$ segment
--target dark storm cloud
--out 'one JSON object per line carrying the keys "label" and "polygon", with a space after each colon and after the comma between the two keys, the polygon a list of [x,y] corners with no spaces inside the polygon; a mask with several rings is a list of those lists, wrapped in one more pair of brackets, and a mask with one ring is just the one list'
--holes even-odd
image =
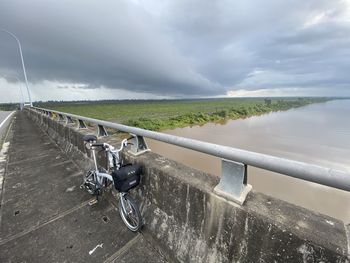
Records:
{"label": "dark storm cloud", "polygon": [[[163,36],[161,27],[155,23],[154,19],[140,8],[134,7],[126,2],[114,2],[106,3],[86,1],[77,1],[73,3],[65,1],[55,2],[38,1],[22,2],[13,1],[2,5],[0,13],[0,24],[14,32],[21,38],[27,62],[32,80],[52,79],[66,81],[75,81],[98,85],[102,85],[112,88],[120,88],[168,94],[214,94],[220,91],[220,86],[200,75],[192,68],[186,57],[182,56],[171,44],[169,40]],[[2,52],[1,68],[5,68],[9,65],[13,65],[15,48],[5,47],[12,52]],[[1,35],[1,39],[7,37]]]}
{"label": "dark storm cloud", "polygon": [[[350,22],[349,1],[300,0],[280,1],[275,0],[261,1],[191,1],[185,0],[140,2],[136,1],[14,1],[0,2],[0,28],[5,28],[17,34],[22,42],[29,75],[32,81],[48,80],[66,83],[82,83],[76,87],[88,89],[102,86],[139,92],[166,95],[221,95],[235,88],[246,89],[295,87],[304,88],[321,86],[334,88],[346,86],[350,79],[348,72],[350,62],[346,58],[350,56],[349,41]],[[17,51],[12,39],[2,33],[0,37],[0,72],[19,72],[20,68]],[[64,83],[61,88],[68,87]]]}
{"label": "dark storm cloud", "polygon": [[172,23],[179,28],[177,38],[182,45],[178,45],[189,55],[198,52],[193,42],[209,43],[201,46],[197,57],[198,71],[210,79],[214,79],[222,85],[228,87],[239,87],[249,89],[279,87],[312,87],[325,86],[335,88],[339,85],[348,85],[350,78],[347,72],[350,67],[349,56],[349,46],[350,21],[349,2],[343,1],[240,1],[233,3],[229,1],[211,2],[204,4],[200,1],[183,1],[180,5],[178,0],[172,12],[173,16]]}

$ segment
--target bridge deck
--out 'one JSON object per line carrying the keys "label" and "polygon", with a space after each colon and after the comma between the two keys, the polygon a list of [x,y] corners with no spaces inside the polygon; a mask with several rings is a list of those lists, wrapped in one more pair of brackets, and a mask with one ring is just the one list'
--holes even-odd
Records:
{"label": "bridge deck", "polygon": [[82,174],[72,161],[66,158],[59,148],[28,119],[24,113],[17,113],[12,128],[10,143],[1,197],[0,224],[0,262],[126,262],[165,262],[158,252],[144,238],[140,233],[136,234],[129,231],[122,222],[116,209],[106,200],[102,199],[98,204],[90,206],[88,203],[91,196],[79,188],[82,178]]}

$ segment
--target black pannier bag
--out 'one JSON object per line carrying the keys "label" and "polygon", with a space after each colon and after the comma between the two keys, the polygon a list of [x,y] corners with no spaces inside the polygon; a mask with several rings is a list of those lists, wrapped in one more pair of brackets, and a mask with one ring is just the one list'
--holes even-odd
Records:
{"label": "black pannier bag", "polygon": [[141,165],[135,164],[128,164],[123,166],[118,170],[112,172],[112,176],[114,181],[114,185],[116,189],[120,192],[126,192],[135,187],[140,183],[140,176],[142,169]]}

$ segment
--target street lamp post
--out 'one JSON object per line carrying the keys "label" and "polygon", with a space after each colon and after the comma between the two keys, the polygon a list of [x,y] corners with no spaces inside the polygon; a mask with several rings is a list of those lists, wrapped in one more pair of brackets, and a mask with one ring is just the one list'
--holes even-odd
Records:
{"label": "street lamp post", "polygon": [[[19,87],[21,95],[22,103],[22,105],[24,105],[25,101],[22,88],[21,85]],[[13,76],[20,84],[21,82],[18,77],[14,76]]]}
{"label": "street lamp post", "polygon": [[17,41],[20,53],[21,60],[22,64],[23,72],[25,80],[27,90],[29,101],[31,107],[33,106],[32,103],[31,97],[28,84],[26,72],[24,62],[22,51],[21,44],[18,38],[12,33],[4,29],[0,29],[0,31],[2,31],[9,34],[11,36]]}

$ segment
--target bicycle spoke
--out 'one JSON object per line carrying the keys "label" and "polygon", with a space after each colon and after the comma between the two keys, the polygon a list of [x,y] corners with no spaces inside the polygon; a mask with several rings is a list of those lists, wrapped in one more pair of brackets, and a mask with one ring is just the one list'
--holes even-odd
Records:
{"label": "bicycle spoke", "polygon": [[131,212],[128,216],[131,221],[132,221],[134,226],[138,225],[138,220],[133,211],[131,211]]}

